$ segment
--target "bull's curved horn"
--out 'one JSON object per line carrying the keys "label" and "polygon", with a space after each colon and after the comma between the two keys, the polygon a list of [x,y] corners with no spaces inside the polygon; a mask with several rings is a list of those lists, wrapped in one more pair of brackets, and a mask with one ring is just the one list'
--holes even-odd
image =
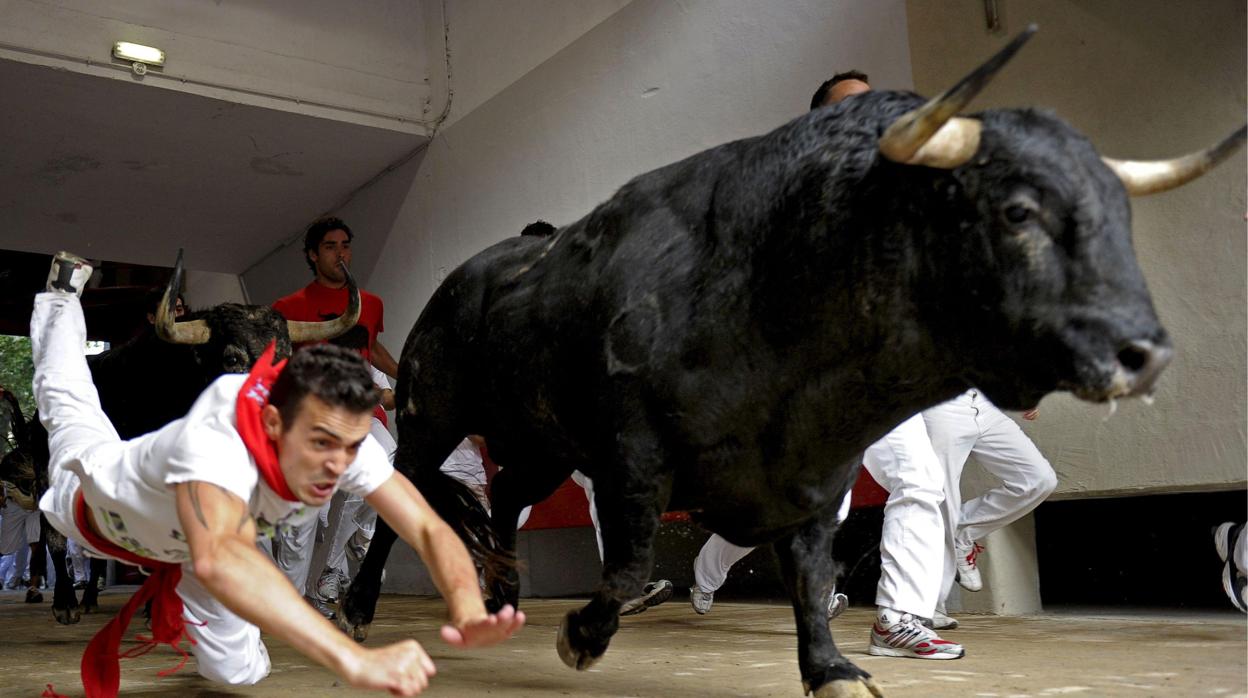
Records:
{"label": "bull's curved horn", "polygon": [[353,277],[347,269],[346,265],[340,261],[339,265],[345,277],[349,293],[347,308],[341,316],[332,320],[315,322],[297,321],[287,321],[291,343],[317,342],[331,339],[344,333],[356,325],[360,316],[361,306],[359,289]]}
{"label": "bull's curved horn", "polygon": [[181,286],[184,273],[183,260],[183,250],[179,248],[175,264],[174,272],[168,284],[156,313],[155,329],[158,336],[168,343],[197,345],[207,343],[212,332],[204,320],[195,320],[183,322],[176,322],[176,303],[178,290]]}
{"label": "bull's curved horn", "polygon": [[980,125],[977,120],[953,117],[985,87],[992,78],[1037,31],[1037,25],[1031,24],[1000,51],[951,88],[919,108],[905,114],[888,127],[879,142],[880,151],[889,160],[906,164],[915,164],[949,169],[965,163],[973,156],[979,145]]}
{"label": "bull's curved horn", "polygon": [[1122,181],[1129,195],[1140,196],[1161,192],[1178,187],[1198,177],[1214,167],[1245,144],[1248,126],[1244,126],[1211,148],[1168,160],[1152,161],[1126,161],[1103,157],[1103,161]]}

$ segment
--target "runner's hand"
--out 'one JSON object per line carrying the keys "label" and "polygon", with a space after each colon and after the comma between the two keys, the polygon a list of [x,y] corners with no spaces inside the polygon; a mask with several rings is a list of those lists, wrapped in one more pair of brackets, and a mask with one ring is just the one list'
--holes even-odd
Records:
{"label": "runner's hand", "polygon": [[441,637],[449,644],[459,648],[482,647],[499,643],[509,638],[523,627],[525,620],[525,613],[516,610],[510,605],[505,605],[498,613],[487,615],[477,620],[469,621],[458,626],[445,625],[441,630]]}
{"label": "runner's hand", "polygon": [[352,667],[342,673],[344,678],[355,687],[387,690],[394,696],[412,696],[418,694],[428,687],[429,680],[436,672],[434,663],[420,645],[415,640],[407,640],[376,649],[361,648]]}

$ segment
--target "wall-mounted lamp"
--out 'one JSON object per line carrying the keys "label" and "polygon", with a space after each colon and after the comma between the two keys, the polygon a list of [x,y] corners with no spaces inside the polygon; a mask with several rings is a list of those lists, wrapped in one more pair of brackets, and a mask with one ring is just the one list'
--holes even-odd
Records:
{"label": "wall-mounted lamp", "polygon": [[165,61],[165,53],[159,49],[129,42],[119,41],[113,45],[112,55],[119,60],[131,62],[131,66],[136,75],[144,75],[147,71],[147,65],[163,66]]}

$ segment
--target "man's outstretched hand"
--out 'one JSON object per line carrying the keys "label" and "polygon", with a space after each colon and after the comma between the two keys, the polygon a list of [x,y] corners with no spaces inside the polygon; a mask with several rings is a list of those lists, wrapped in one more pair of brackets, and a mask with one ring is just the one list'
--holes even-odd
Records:
{"label": "man's outstretched hand", "polygon": [[523,627],[525,620],[525,613],[516,610],[510,605],[506,605],[496,613],[463,623],[457,626],[447,625],[442,627],[441,636],[445,642],[455,647],[462,648],[483,647],[496,644],[509,638]]}

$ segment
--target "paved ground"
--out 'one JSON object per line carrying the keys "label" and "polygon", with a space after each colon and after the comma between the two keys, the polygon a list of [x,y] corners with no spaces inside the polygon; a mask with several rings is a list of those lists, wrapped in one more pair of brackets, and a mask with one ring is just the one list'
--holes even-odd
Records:
{"label": "paved ground", "polygon": [[[412,636],[428,647],[440,670],[428,696],[801,696],[790,609],[779,605],[721,603],[708,616],[698,617],[681,598],[626,620],[603,661],[582,675],[562,666],[553,648],[558,618],[580,602],[561,600],[525,600],[530,626],[504,647],[462,653],[444,646],[435,636],[443,608],[438,600],[383,596],[370,644]],[[968,646],[968,657],[951,662],[876,658],[865,655],[870,610],[854,608],[836,621],[840,647],[853,661],[874,674],[888,696],[1018,697],[1075,694],[1090,696],[1248,696],[1248,623],[1236,612],[1195,614],[1055,614],[1023,618],[963,616],[963,627],[947,636]],[[49,681],[63,695],[82,696],[77,667],[85,642],[108,617],[88,615],[77,627],[57,627],[46,604],[26,607],[14,591],[0,594],[0,696],[38,696]],[[311,665],[279,641],[269,641],[274,673],[256,688],[230,688],[207,683],[194,674],[193,663],[172,678],[156,678],[155,672],[176,664],[168,649],[123,663],[122,695],[225,698],[235,696],[345,696],[363,693],[340,686],[328,671]],[[110,592],[103,597],[107,612],[118,609],[125,595]]]}

